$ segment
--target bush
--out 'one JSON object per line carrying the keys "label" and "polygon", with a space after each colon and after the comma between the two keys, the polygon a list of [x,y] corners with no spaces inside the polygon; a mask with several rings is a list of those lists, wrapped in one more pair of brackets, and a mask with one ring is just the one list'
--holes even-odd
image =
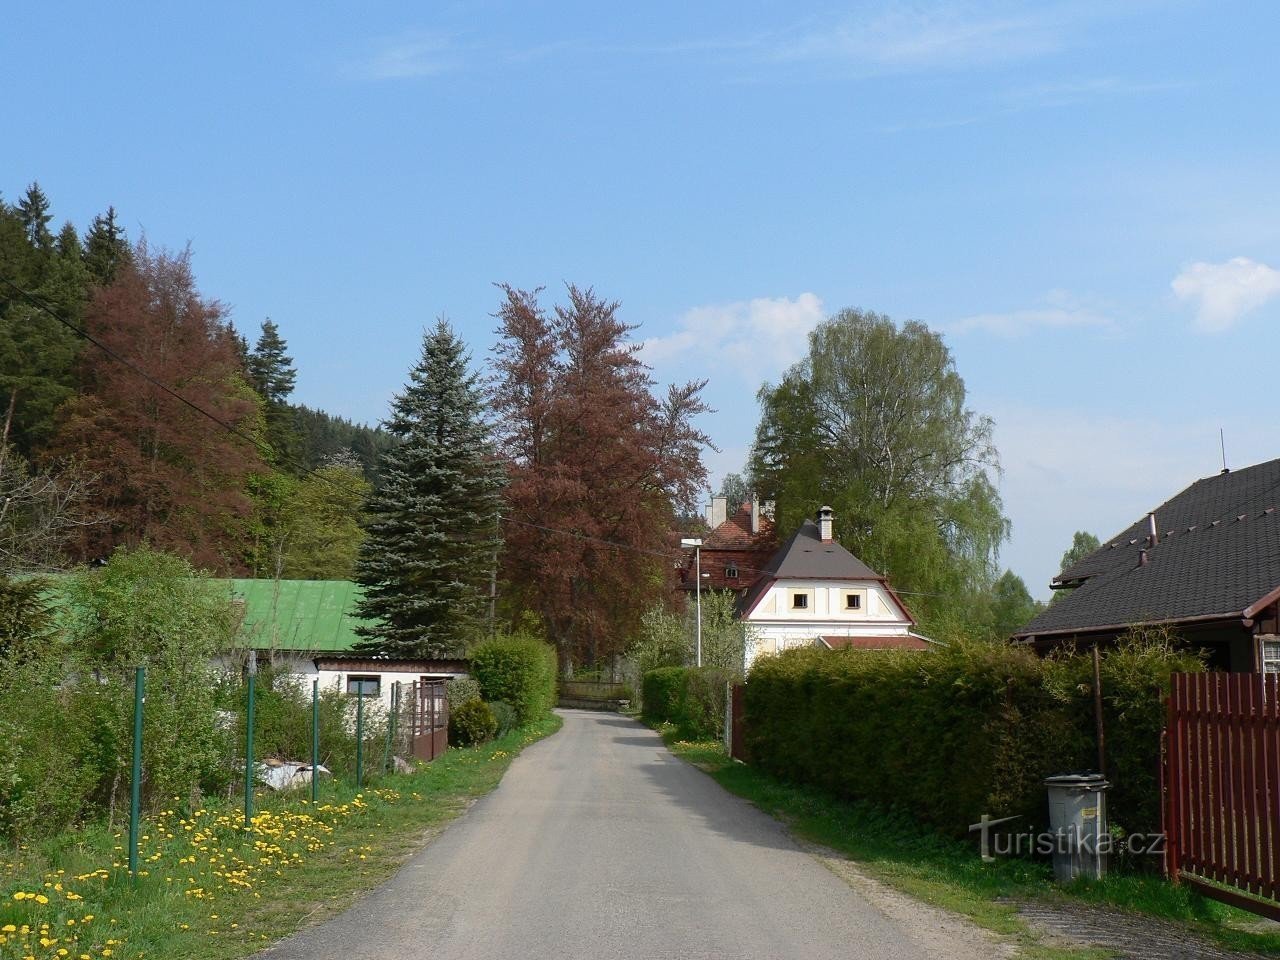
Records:
{"label": "bush", "polygon": [[722,670],[710,667],[663,667],[645,673],[642,682],[642,715],[648,722],[673,724],[683,739],[718,739],[722,734],[729,674]]}
{"label": "bush", "polygon": [[495,735],[500,738],[519,726],[518,717],[514,708],[508,703],[501,701],[493,701],[488,704],[497,724]]}
{"label": "bush", "polygon": [[493,738],[498,727],[498,722],[489,705],[479,699],[466,702],[450,713],[448,736],[451,745],[465,747],[482,743]]}
{"label": "bush", "polygon": [[[754,763],[780,777],[819,786],[843,797],[898,807],[915,819],[959,835],[982,814],[1023,817],[1025,825],[1045,825],[1044,776],[1094,767],[1091,664],[1085,656],[1043,661],[1027,648],[963,641],[926,655],[903,652],[797,650],[757,660],[746,688],[746,742]],[[1194,658],[1130,644],[1104,655],[1104,694],[1108,707],[1109,772],[1117,785],[1108,802],[1112,820],[1132,831],[1158,831],[1159,798],[1154,779],[1158,771],[1161,697],[1171,671],[1197,668]]]}
{"label": "bush", "polygon": [[495,636],[478,644],[471,654],[472,674],[478,683],[484,700],[506,702],[512,706],[521,725],[541,719],[550,712],[556,698],[556,656],[553,648],[544,642],[526,634]]}
{"label": "bush", "polygon": [[472,700],[482,699],[480,687],[477,681],[473,677],[453,677],[446,682],[445,693],[449,708],[452,710]]}

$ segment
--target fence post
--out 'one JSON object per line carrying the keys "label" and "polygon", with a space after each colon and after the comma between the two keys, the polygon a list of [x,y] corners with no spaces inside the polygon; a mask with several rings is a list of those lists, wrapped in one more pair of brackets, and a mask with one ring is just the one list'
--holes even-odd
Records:
{"label": "fence post", "polygon": [[130,814],[129,839],[129,870],[131,881],[136,881],[138,866],[138,841],[141,791],[144,693],[145,683],[145,668],[139,666],[135,671],[134,717]]}
{"label": "fence post", "polygon": [[244,826],[247,831],[252,827],[254,796],[254,751],[253,746],[254,732],[256,661],[256,650],[251,650],[249,655],[247,685],[245,786],[244,801]]}
{"label": "fence post", "polygon": [[319,709],[318,678],[313,681],[312,728],[311,800],[313,804],[318,803],[319,729]]}
{"label": "fence post", "polygon": [[363,779],[363,710],[364,698],[363,687],[358,683],[359,692],[357,694],[357,723],[356,727],[357,739],[356,774],[356,782],[357,788],[362,787]]}
{"label": "fence post", "polygon": [[398,719],[400,708],[402,686],[400,681],[395,681],[392,690],[392,712],[389,724],[390,728],[390,733],[392,757],[393,764],[394,762],[395,751],[397,747]]}

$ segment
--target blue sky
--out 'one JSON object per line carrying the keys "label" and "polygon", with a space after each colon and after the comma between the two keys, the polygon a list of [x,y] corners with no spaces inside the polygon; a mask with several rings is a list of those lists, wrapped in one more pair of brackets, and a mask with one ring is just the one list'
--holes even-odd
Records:
{"label": "blue sky", "polygon": [[361,420],[378,420],[416,353],[421,327],[444,313],[482,356],[492,341],[495,280],[525,286],[579,282],[620,301],[660,379],[710,378],[713,478],[742,465],[755,426],[755,390],[800,355],[812,324],[847,305],[925,321],[946,334],[977,411],[994,417],[1013,538],[1001,556],[1041,597],[1075,528],[1107,536],[1219,463],[1218,427],[1235,466],[1280,456],[1273,352],[1280,318],[1279,21],[1272,3],[1136,2],[775,4],[726,3],[618,5],[400,4],[23,4],[9,10],[0,36],[1,191],[10,202],[34,178],[77,226],[113,203],[131,230],[165,246],[192,244],[202,289],[229,304],[242,330],[272,316],[288,339],[299,368],[297,400]]}

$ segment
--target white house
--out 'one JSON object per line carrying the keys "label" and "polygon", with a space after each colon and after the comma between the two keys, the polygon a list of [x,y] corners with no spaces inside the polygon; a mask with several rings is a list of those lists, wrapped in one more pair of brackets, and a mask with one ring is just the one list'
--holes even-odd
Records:
{"label": "white house", "polygon": [[927,650],[935,643],[912,632],[916,621],[885,579],[834,540],[832,508],[823,506],[816,522],[808,520],[770,559],[759,577],[739,603],[738,616],[747,626],[751,641],[746,656],[748,670],[757,656],[779,652],[791,647],[820,645],[827,648],[892,649]]}
{"label": "white house", "polygon": [[244,655],[254,649],[260,665],[269,664],[279,674],[286,674],[308,687],[317,679],[322,690],[337,690],[349,696],[363,696],[387,709],[391,707],[393,686],[397,681],[407,688],[412,682],[467,677],[470,664],[466,659],[413,659],[373,656],[353,649],[360,639],[355,629],[363,624],[356,612],[361,587],[348,581],[242,580],[230,581],[235,602],[241,607],[240,649],[220,658],[225,669],[238,672]]}

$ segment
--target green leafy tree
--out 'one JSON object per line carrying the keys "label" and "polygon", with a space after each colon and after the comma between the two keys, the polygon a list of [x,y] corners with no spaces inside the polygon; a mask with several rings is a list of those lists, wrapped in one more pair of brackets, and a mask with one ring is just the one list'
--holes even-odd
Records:
{"label": "green leafy tree", "polygon": [[917,321],[897,324],[885,315],[844,309],[811,332],[807,357],[788,371],[780,383],[760,390],[762,413],[749,469],[762,497],[776,500],[781,530],[792,530],[824,503],[836,509],[837,536],[845,546],[888,577],[899,590],[919,595],[912,608],[923,614],[935,613],[946,601],[987,589],[994,578],[998,549],[1009,529],[993,479],[999,469],[990,420],[968,409],[965,387],[942,337]]}
{"label": "green leafy tree", "polygon": [[497,519],[504,473],[494,454],[477,376],[469,371],[465,346],[443,319],[424,334],[421,359],[411,371],[409,384],[396,397],[387,427],[399,442],[381,460],[382,487],[367,501],[367,536],[358,554],[357,579],[366,587],[359,614],[375,622],[364,634],[364,649],[403,656],[440,656],[460,653],[484,612],[493,558],[498,547]]}
{"label": "green leafy tree", "polygon": [[728,473],[722,483],[719,495],[725,497],[728,502],[728,508],[730,515],[743,503],[750,500],[752,492],[748,482],[740,473]]}
{"label": "green leafy tree", "polygon": [[1024,581],[1010,570],[1006,570],[994,583],[991,593],[991,610],[990,614],[991,632],[997,638],[1007,638],[1034,617],[1040,608],[1028,590]]}
{"label": "green leafy tree", "polygon": [[283,550],[283,574],[285,578],[324,580],[349,579],[353,576],[360,546],[365,536],[361,523],[362,507],[371,490],[358,460],[350,453],[335,456],[314,473],[298,481],[285,505],[284,515],[285,540]]}
{"label": "green leafy tree", "polygon": [[1060,564],[1060,572],[1065,571],[1101,547],[1101,543],[1096,536],[1086,531],[1077,531],[1073,536],[1072,544],[1063,554]]}
{"label": "green leafy tree", "polygon": [[0,574],[0,661],[15,657],[21,657],[25,651],[34,652],[34,648],[48,639],[53,627],[52,618],[44,593],[48,586],[47,582],[38,578],[28,578],[16,580]]}

